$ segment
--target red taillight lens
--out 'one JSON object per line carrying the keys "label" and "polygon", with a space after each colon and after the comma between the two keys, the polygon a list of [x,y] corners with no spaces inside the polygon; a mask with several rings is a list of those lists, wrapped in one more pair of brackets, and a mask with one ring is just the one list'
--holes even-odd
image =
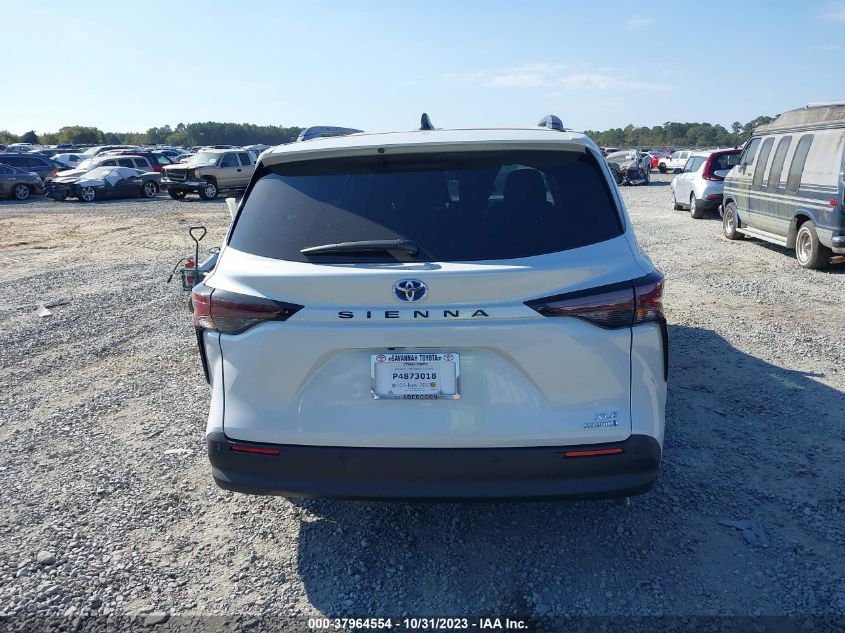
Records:
{"label": "red taillight lens", "polygon": [[530,306],[544,316],[568,316],[582,319],[606,328],[614,328],[626,326],[630,326],[634,309],[634,295],[629,283],[626,288],[613,289],[608,291],[585,294],[573,293],[574,297],[565,295],[551,298],[537,305]]}
{"label": "red taillight lens", "polygon": [[712,155],[707,158],[704,166],[702,176],[703,179],[713,181],[724,180],[719,177],[714,175],[711,170],[712,170],[713,160],[712,162],[713,157]]}
{"label": "red taillight lens", "polygon": [[624,453],[624,450],[620,447],[613,447],[613,448],[585,450],[564,451],[564,457],[579,457],[596,456],[618,454]]}
{"label": "red taillight lens", "polygon": [[192,298],[194,310],[194,323],[197,328],[206,329],[213,329],[222,333],[235,334],[241,333],[259,323],[267,321],[284,321],[304,307],[265,298],[213,289],[201,284],[193,289]]}
{"label": "red taillight lens", "polygon": [[230,448],[232,451],[239,452],[259,454],[270,455],[278,455],[281,453],[280,449],[258,446],[236,444],[232,444]]}
{"label": "red taillight lens", "polygon": [[656,272],[647,276],[630,281],[526,302],[527,305],[544,316],[553,317],[567,316],[582,319],[604,328],[613,329],[653,321],[663,321],[662,305],[663,277]]}
{"label": "red taillight lens", "polygon": [[194,323],[197,328],[206,329],[215,329],[214,323],[211,317],[211,295],[212,289],[202,284],[194,287],[192,294],[192,301],[194,316]]}
{"label": "red taillight lens", "polygon": [[634,283],[635,304],[636,304],[633,320],[633,325],[650,322],[664,322],[665,318],[663,310],[662,299],[664,287],[664,281],[662,277],[658,277],[653,279],[649,276],[641,281],[637,280]]}

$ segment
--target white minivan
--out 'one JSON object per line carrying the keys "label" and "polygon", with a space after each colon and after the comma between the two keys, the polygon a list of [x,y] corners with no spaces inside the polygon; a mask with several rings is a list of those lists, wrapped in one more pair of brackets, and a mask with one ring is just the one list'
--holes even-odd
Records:
{"label": "white minivan", "polygon": [[263,152],[212,273],[194,290],[193,301],[200,350],[212,392],[206,439],[214,478],[221,487],[246,493],[357,498],[405,498],[614,497],[644,493],[655,483],[661,458],[668,365],[667,329],[662,307],[663,277],[638,246],[618,190],[596,145],[586,136],[565,130],[557,117],[546,117],[537,128],[434,130],[424,117],[421,130],[322,136]]}

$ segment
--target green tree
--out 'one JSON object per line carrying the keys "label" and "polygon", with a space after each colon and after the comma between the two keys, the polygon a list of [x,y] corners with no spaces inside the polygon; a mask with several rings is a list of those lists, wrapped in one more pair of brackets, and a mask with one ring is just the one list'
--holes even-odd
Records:
{"label": "green tree", "polygon": [[19,141],[18,136],[13,134],[6,130],[0,130],[0,144],[8,145],[9,144],[15,143]]}
{"label": "green tree", "polygon": [[31,130],[21,135],[21,142],[33,144],[39,144],[39,138],[35,131]]}
{"label": "green tree", "polygon": [[67,126],[60,128],[58,134],[58,143],[65,143],[101,144],[105,142],[105,138],[103,132],[94,127],[76,126]]}

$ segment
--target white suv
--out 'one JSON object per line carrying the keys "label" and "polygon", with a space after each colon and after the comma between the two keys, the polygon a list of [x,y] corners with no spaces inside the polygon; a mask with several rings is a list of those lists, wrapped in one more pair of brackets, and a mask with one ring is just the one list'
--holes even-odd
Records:
{"label": "white suv", "polygon": [[213,475],[220,487],[246,493],[364,498],[614,497],[644,493],[655,483],[661,458],[667,373],[667,332],[661,304],[663,277],[637,246],[621,197],[598,147],[584,135],[565,131],[557,117],[546,117],[536,129],[431,130],[324,137],[282,146],[263,152],[212,273],[193,292],[199,347],[212,392],[206,439]]}
{"label": "white suv", "polygon": [[692,218],[701,219],[708,210],[714,210],[721,207],[723,196],[724,181],[733,166],[737,165],[741,154],[739,148],[698,152],[692,152],[685,165],[683,171],[674,177],[670,184],[673,200],[673,206],[676,210],[687,208]]}

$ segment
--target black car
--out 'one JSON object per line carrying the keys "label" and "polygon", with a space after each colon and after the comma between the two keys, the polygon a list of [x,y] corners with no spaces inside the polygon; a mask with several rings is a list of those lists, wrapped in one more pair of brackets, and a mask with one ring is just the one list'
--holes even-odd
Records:
{"label": "black car", "polygon": [[32,153],[16,153],[8,152],[2,154],[2,160],[3,164],[10,165],[28,172],[33,172],[38,174],[43,180],[59,171],[67,169],[66,166],[45,156]]}
{"label": "black car", "polygon": [[58,201],[73,197],[85,202],[91,202],[95,200],[136,197],[155,198],[159,191],[160,174],[126,167],[115,166],[105,167],[106,166],[93,169],[83,174],[52,179],[48,184],[48,195]]}

